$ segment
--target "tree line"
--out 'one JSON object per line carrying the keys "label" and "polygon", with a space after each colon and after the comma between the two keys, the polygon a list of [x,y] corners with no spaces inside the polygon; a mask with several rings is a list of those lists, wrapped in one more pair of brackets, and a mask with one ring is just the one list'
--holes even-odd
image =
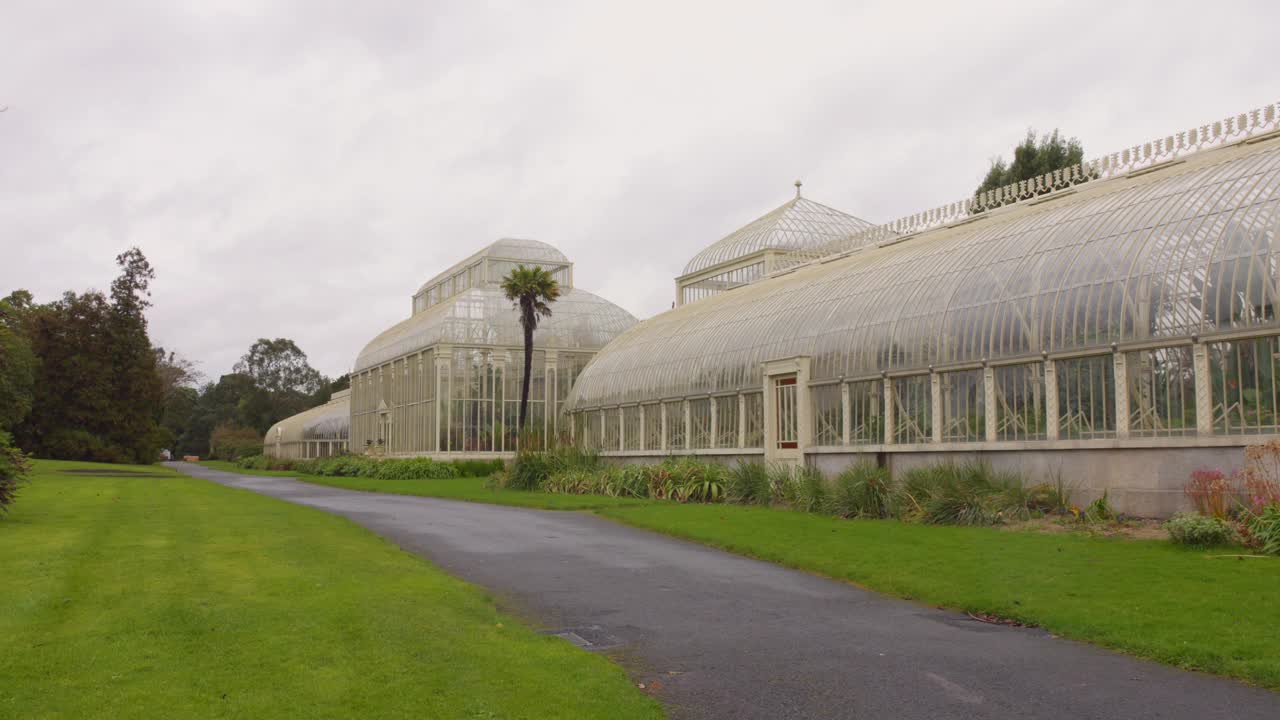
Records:
{"label": "tree line", "polygon": [[133,248],[115,258],[120,271],[108,291],[67,292],[52,302],[37,303],[30,292],[19,289],[0,299],[0,445],[9,441],[37,457],[108,462],[151,463],[164,448],[178,454],[209,455],[211,446],[260,448],[263,435],[277,421],[328,400],[333,392],[346,386],[346,377],[331,381],[309,365],[306,355],[291,339],[258,339],[232,369],[215,382],[206,382],[194,363],[178,353],[151,343],[145,311],[151,306],[150,285],[156,274],[140,249]]}

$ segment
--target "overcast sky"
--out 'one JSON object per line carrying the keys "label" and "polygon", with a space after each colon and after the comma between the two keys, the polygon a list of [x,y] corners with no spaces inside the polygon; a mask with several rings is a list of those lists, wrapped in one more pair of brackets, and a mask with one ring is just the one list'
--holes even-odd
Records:
{"label": "overcast sky", "polygon": [[366,341],[410,313],[410,296],[425,279],[499,236],[531,237],[557,245],[575,262],[575,282],[645,318],[670,307],[674,277],[696,251],[790,198],[799,177],[808,197],[877,223],[963,197],[1028,128],[1060,128],[1082,140],[1090,157],[1277,100],[1275,39],[1280,3],[898,2],[523,2],[84,2],[0,1],[0,168],[0,295],[24,286],[45,302],[66,289],[106,288],[115,274],[114,255],[135,244],[156,267],[152,340],[191,357],[214,380],[258,337],[293,337],[326,375],[345,373]]}

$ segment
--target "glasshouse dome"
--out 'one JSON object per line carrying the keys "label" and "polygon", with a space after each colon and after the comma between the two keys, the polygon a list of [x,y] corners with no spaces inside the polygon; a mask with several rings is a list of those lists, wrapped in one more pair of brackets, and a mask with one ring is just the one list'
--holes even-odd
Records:
{"label": "glasshouse dome", "polygon": [[573,285],[573,265],[557,248],[535,240],[501,239],[432,278],[413,295],[413,315],[376,336],[358,355],[352,376],[352,442],[355,449],[392,455],[505,453],[514,450],[523,361],[523,335],[518,315],[499,287],[501,278],[518,265],[544,268],[559,282],[562,296],[552,305],[553,316],[541,320],[535,333],[529,424],[542,441],[559,433],[559,409],[582,368],[596,351],[637,322],[633,315],[606,300]]}
{"label": "glasshouse dome", "polygon": [[[568,399],[576,438],[586,444],[620,456],[695,453],[801,461],[834,469],[870,454],[900,468],[943,456],[996,458],[1050,474],[1054,467],[1089,482],[1111,482],[1113,500],[1158,512],[1182,502],[1180,485],[1198,465],[1238,466],[1242,437],[1280,430],[1275,358],[1280,357],[1275,246],[1280,227],[1280,137],[1274,105],[882,226],[858,229],[820,247],[825,256],[774,269],[768,276],[694,298],[619,335],[584,371]],[[720,257],[695,258],[685,274]]]}
{"label": "glasshouse dome", "polygon": [[871,223],[800,196],[800,184],[797,180],[796,197],[702,250],[689,261],[677,281],[677,305],[695,301],[757,280],[772,272],[827,254],[825,249],[871,227]]}
{"label": "glasshouse dome", "polygon": [[270,428],[264,440],[264,454],[272,457],[297,459],[327,457],[348,451],[350,420],[350,390],[335,392],[327,403],[282,420]]}

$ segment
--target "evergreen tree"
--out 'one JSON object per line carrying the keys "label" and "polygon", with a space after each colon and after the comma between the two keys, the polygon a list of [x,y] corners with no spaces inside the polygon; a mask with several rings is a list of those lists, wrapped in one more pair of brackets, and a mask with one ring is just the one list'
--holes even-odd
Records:
{"label": "evergreen tree", "polygon": [[1064,139],[1057,128],[1050,133],[1041,137],[1038,142],[1034,130],[1029,130],[1025,138],[1015,147],[1012,162],[1006,165],[1002,156],[993,160],[983,181],[975,191],[976,195],[1008,185],[1040,176],[1083,162],[1083,146],[1077,138]]}

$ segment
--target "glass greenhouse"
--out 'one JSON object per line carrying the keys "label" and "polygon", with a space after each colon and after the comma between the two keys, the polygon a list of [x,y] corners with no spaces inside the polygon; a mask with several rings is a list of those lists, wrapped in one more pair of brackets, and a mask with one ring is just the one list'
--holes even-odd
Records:
{"label": "glass greenhouse", "polygon": [[264,454],[272,457],[296,459],[320,458],[345,453],[349,448],[350,406],[350,390],[343,390],[333,394],[329,402],[282,420],[270,428],[264,440]]}
{"label": "glass greenhouse", "polygon": [[[789,243],[731,239],[752,236],[763,218],[699,253],[678,281],[682,304],[623,333],[591,362],[568,398],[576,439],[611,454],[721,453],[810,460],[825,453],[1002,450],[1105,447],[1240,446],[1239,437],[1280,429],[1280,324],[1277,320],[1277,240],[1280,233],[1280,132],[1275,104],[908,218],[874,227],[833,210],[801,226]],[[760,248],[783,258],[755,274],[699,292],[696,278],[750,261]],[[803,201],[799,198],[767,217],[794,213]]]}
{"label": "glass greenhouse", "polygon": [[543,242],[502,238],[426,282],[413,296],[412,316],[376,336],[359,354],[352,375],[350,423],[352,448],[394,455],[507,453],[514,450],[523,367],[523,334],[518,315],[499,287],[501,278],[519,264],[547,269],[558,280],[563,294],[553,305],[553,315],[540,321],[535,336],[528,423],[541,444],[567,429],[560,426],[560,410],[579,374],[596,351],[638,321],[622,308],[573,285],[573,265],[559,250]]}

